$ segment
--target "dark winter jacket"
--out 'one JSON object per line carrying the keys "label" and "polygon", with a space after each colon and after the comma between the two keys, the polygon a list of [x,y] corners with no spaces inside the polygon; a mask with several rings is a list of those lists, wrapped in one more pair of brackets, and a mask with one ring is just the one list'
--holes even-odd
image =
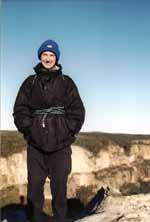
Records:
{"label": "dark winter jacket", "polygon": [[[81,99],[77,88],[75,84],[71,78],[67,75],[62,74],[62,69],[61,65],[57,65],[59,69],[51,71],[44,68],[40,62],[34,69],[37,75],[31,75],[25,80],[20,88],[14,105],[14,109],[13,113],[14,119],[15,124],[19,132],[23,133],[29,144],[33,145],[38,148],[46,152],[50,152],[66,147],[70,145],[74,142],[75,138],[75,134],[79,132],[83,124],[85,116],[85,111],[83,103]],[[41,110],[51,109],[51,107],[63,107],[63,111],[61,114],[57,113],[42,113]]]}

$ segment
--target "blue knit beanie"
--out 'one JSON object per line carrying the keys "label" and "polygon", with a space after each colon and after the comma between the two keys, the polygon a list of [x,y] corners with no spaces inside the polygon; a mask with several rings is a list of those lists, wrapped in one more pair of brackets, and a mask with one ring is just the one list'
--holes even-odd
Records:
{"label": "blue knit beanie", "polygon": [[38,58],[40,59],[41,54],[46,51],[48,51],[53,52],[56,56],[57,62],[59,60],[60,54],[59,48],[57,43],[53,40],[46,40],[46,41],[42,43],[38,50]]}

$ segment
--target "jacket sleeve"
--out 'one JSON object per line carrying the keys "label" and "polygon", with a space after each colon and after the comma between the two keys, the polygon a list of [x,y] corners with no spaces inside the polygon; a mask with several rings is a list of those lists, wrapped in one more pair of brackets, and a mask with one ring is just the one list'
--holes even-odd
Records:
{"label": "jacket sleeve", "polygon": [[29,133],[29,129],[32,123],[32,121],[30,109],[28,104],[31,88],[31,81],[29,76],[23,83],[20,88],[19,90],[14,104],[13,111],[14,122],[19,132],[23,133],[25,135]]}
{"label": "jacket sleeve", "polygon": [[69,77],[67,75],[69,81],[68,81],[66,93],[67,93],[66,98],[66,111],[67,123],[68,127],[72,132],[73,134],[77,134],[80,130],[84,122],[85,118],[85,109],[83,103],[79,94],[79,92],[77,87],[73,80]]}

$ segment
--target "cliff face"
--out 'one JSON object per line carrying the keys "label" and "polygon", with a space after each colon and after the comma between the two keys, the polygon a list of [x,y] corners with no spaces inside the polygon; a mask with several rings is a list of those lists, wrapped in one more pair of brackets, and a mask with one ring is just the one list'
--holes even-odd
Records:
{"label": "cliff face", "polygon": [[12,154],[11,156],[4,158],[6,157],[1,157],[0,160],[0,179],[1,183],[0,184],[0,188],[1,190],[10,186],[17,185],[21,185],[26,184],[27,180],[27,176],[26,159],[26,152],[25,150],[19,153]]}
{"label": "cliff face", "polygon": [[[81,147],[73,146],[73,168],[72,173],[70,177],[70,183],[72,184],[70,187],[74,193],[78,186],[90,186],[92,185],[95,190],[102,186],[108,186],[125,194],[134,192],[138,193],[142,192],[146,192],[150,191],[150,186],[146,189],[146,183],[148,186],[150,183],[150,139],[145,141],[135,141],[131,144],[130,149],[128,152],[121,146],[115,145],[110,142],[106,150],[100,150],[96,156]],[[145,184],[145,190],[143,189]]]}
{"label": "cliff face", "polygon": [[[91,192],[91,194],[102,186],[108,186],[112,189],[124,194],[141,193],[146,193],[150,191],[150,139],[144,140],[133,140],[130,146],[130,148],[126,149],[124,147],[115,144],[110,141],[107,146],[107,149],[103,149],[99,150],[96,155],[89,150],[80,146],[72,145],[72,172],[69,177],[68,184],[68,197],[74,197],[78,195],[81,199],[84,192]],[[26,151],[24,148],[21,152],[11,153],[11,155],[4,156],[0,158],[0,190],[1,196],[5,198],[9,193],[13,192],[14,186],[18,195],[26,195],[27,172],[26,165]],[[45,188],[45,197],[50,199],[49,190],[49,180],[46,181]]]}

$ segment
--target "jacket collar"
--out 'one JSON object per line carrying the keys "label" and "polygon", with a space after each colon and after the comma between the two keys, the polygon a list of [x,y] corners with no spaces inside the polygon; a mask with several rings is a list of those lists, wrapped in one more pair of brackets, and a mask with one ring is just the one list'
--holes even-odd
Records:
{"label": "jacket collar", "polygon": [[50,69],[50,70],[45,68],[42,64],[43,63],[38,63],[34,68],[34,70],[39,77],[49,80],[56,77],[57,76],[61,74],[62,74],[62,68],[61,64],[59,64],[55,65],[54,69]]}

